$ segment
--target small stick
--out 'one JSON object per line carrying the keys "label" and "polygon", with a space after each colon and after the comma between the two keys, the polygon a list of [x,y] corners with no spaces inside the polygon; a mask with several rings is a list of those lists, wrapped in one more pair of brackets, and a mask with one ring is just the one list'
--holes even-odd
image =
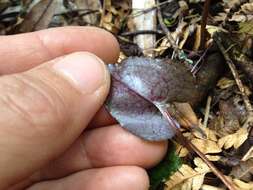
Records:
{"label": "small stick", "polygon": [[128,15],[127,18],[133,18],[137,16],[139,16],[143,14],[145,14],[153,10],[158,8],[160,6],[173,2],[173,0],[169,0],[159,3],[158,2],[155,6],[148,8],[138,11],[137,10],[135,14]]}
{"label": "small stick", "polygon": [[228,55],[227,51],[226,51],[221,42],[218,38],[215,38],[215,40],[221,51],[232,73],[238,87],[242,95],[242,98],[244,102],[246,110],[247,110],[247,118],[242,127],[243,128],[248,128],[252,125],[249,124],[253,121],[253,109],[249,99],[245,91],[245,89],[242,82],[239,77],[239,75],[233,62]]}
{"label": "small stick", "polygon": [[227,52],[220,41],[221,40],[216,39],[215,40],[221,51],[231,71],[238,87],[242,95],[243,100],[245,105],[245,107],[248,113],[252,112],[253,110],[252,106],[248,97],[246,94],[245,89],[241,80],[240,79],[239,75],[233,62],[230,58]]}
{"label": "small stick", "polygon": [[136,30],[138,31],[129,32],[125,32],[120,34],[120,36],[132,36],[144,34],[157,34],[162,35],[166,34],[162,31],[158,30]]}
{"label": "small stick", "polygon": [[209,95],[208,97],[205,110],[205,115],[203,125],[205,127],[207,127],[208,120],[210,111],[210,107],[212,99],[211,95],[210,97]]}
{"label": "small stick", "polygon": [[233,183],[226,178],[213,164],[213,163],[209,161],[207,157],[193,144],[185,137],[184,137],[179,129],[180,127],[178,123],[172,118],[166,107],[157,105],[158,109],[160,110],[162,114],[167,120],[170,125],[174,130],[176,135],[180,141],[180,143],[188,149],[188,151],[193,152],[195,152],[209,167],[216,176],[226,185],[229,190],[237,190]]}
{"label": "small stick", "polygon": [[202,13],[201,28],[201,41],[200,50],[204,50],[205,49],[206,35],[206,29],[207,19],[208,17],[210,4],[211,0],[205,0],[203,14]]}
{"label": "small stick", "polygon": [[[133,17],[133,21],[135,28],[136,31],[147,30],[155,31],[156,29],[156,9],[154,9],[146,13]],[[154,34],[145,34],[141,35],[136,35],[134,36],[134,40],[138,46],[142,49],[144,55],[147,56],[154,57],[155,52],[153,50],[155,45],[156,37]],[[132,14],[136,14],[136,12],[150,8],[154,7],[155,5],[155,0],[132,0],[132,10],[133,8]]]}

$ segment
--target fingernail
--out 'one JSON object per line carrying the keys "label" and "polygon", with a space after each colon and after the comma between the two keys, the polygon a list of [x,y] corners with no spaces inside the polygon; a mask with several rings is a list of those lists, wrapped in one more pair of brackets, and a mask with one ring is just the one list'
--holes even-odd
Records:
{"label": "fingernail", "polygon": [[96,56],[90,53],[84,52],[77,52],[79,53],[74,53],[65,57],[58,62],[54,64],[53,68],[59,73],[69,80],[77,89],[85,93],[90,93],[95,91],[103,85],[104,85],[108,77],[107,74],[108,76],[107,70],[102,60],[100,59]]}

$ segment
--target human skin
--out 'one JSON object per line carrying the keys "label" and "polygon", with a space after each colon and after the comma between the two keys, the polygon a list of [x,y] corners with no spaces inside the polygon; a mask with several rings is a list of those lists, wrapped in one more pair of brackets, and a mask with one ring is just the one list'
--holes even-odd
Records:
{"label": "human skin", "polygon": [[116,124],[104,108],[103,104],[110,87],[110,77],[104,63],[115,63],[119,54],[119,47],[117,42],[111,34],[101,29],[89,27],[64,27],[17,35],[0,37],[0,75],[0,138],[0,190],[16,190],[20,189],[39,190],[49,189],[58,190],[101,189],[105,190],[122,189],[140,190],[148,188],[149,184],[148,177],[144,168],[150,168],[159,162],[166,152],[167,142],[147,142],[129,133]]}

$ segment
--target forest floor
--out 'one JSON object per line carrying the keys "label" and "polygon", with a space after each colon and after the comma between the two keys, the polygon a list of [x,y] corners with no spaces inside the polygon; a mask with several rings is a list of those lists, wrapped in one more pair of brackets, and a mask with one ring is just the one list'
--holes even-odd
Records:
{"label": "forest floor", "polygon": [[[121,51],[118,63],[130,56],[149,57],[163,59],[176,59],[185,64],[194,77],[206,67],[203,67],[215,43],[215,49],[223,58],[217,67],[221,72],[217,81],[211,81],[214,85],[208,87],[208,93],[203,96],[199,97],[198,104],[193,106],[190,102],[174,114],[179,123],[184,126],[180,132],[193,144],[198,148],[201,152],[219,171],[220,175],[231,183],[235,189],[246,190],[253,190],[253,110],[252,106],[253,96],[252,92],[253,86],[253,0],[215,0],[211,1],[191,0],[162,0],[158,1],[148,0],[106,0],[102,1],[94,0],[0,0],[0,34],[5,35],[29,32],[54,27],[72,25],[85,26],[89,25],[103,28],[115,35],[120,44]],[[170,143],[169,151],[163,161],[149,171],[152,190],[221,190],[229,188],[213,173],[213,169],[207,166],[206,162],[173,139]],[[196,131],[192,126],[198,126]],[[206,69],[205,73],[212,72]]]}

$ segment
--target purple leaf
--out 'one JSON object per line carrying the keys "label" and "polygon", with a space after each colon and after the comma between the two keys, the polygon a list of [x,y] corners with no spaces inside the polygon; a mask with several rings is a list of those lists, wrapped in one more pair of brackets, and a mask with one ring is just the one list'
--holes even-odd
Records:
{"label": "purple leaf", "polygon": [[167,103],[175,101],[180,102],[187,102],[194,98],[198,92],[199,88],[194,78],[183,63],[140,57],[130,57],[120,64],[108,65],[112,76],[112,85],[110,94],[107,101],[107,107],[113,117],[117,119],[122,126],[134,134],[148,140],[153,140],[157,141],[172,138],[174,134],[174,131],[167,121],[158,110],[159,106],[166,106]]}
{"label": "purple leaf", "polygon": [[168,124],[159,111],[154,105],[131,90],[125,85],[121,82],[114,79],[112,81],[112,90],[107,102],[107,107],[113,117],[117,119],[121,126],[136,135],[148,140],[158,140],[171,138],[175,134],[169,127],[168,129]]}

